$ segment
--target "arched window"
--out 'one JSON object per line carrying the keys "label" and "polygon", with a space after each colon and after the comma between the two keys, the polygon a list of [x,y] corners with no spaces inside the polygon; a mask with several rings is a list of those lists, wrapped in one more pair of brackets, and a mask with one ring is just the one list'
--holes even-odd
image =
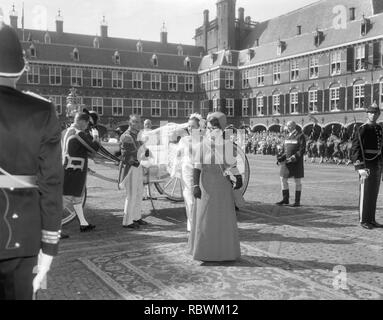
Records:
{"label": "arched window", "polygon": [[329,94],[330,104],[330,111],[338,111],[340,110],[339,106],[340,96],[340,88],[339,84],[334,84],[332,85],[331,85],[329,90],[330,90]]}
{"label": "arched window", "polygon": [[115,64],[120,65],[121,61],[119,52],[117,51],[116,50],[113,56],[113,60]]}
{"label": "arched window", "polygon": [[226,51],[225,55],[226,61],[228,64],[232,64],[232,55],[231,51]]}
{"label": "arched window", "polygon": [[74,61],[78,61],[80,60],[79,51],[77,48],[75,48],[72,53],[72,56]]}
{"label": "arched window", "polygon": [[191,68],[191,61],[189,56],[187,56],[184,61],[184,66],[189,69]]}
{"label": "arched window", "polygon": [[179,46],[178,44],[177,49],[178,56],[183,56],[183,48],[180,44]]}
{"label": "arched window", "polygon": [[158,58],[156,54],[153,54],[151,60],[152,63],[154,67],[157,67],[158,65]]}
{"label": "arched window", "polygon": [[33,43],[32,43],[29,48],[30,56],[30,57],[34,58],[37,57],[37,52],[35,47]]}
{"label": "arched window", "polygon": [[279,91],[277,90],[273,92],[272,99],[273,111],[273,115],[280,115],[280,108],[281,100],[280,102],[281,95]]}
{"label": "arched window", "polygon": [[138,41],[136,45],[137,52],[143,52],[143,45],[141,41]]}
{"label": "arched window", "polygon": [[264,116],[264,97],[262,93],[259,93],[256,98],[257,114],[257,116]]}
{"label": "arched window", "polygon": [[364,109],[365,107],[365,83],[362,81],[356,81],[353,87],[354,105],[354,109],[357,110]]}
{"label": "arched window", "polygon": [[309,111],[310,113],[314,113],[318,112],[318,89],[316,86],[312,86],[309,90]]}
{"label": "arched window", "polygon": [[46,32],[44,36],[44,41],[46,44],[50,44],[51,42],[51,38],[49,32]]}
{"label": "arched window", "polygon": [[290,91],[290,114],[297,114],[299,113],[298,102],[299,104],[298,95],[298,90],[296,89],[294,89]]}

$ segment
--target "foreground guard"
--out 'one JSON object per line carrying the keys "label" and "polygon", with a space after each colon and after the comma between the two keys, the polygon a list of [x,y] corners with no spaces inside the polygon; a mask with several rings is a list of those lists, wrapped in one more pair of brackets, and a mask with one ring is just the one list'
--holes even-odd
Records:
{"label": "foreground guard", "polygon": [[361,226],[366,229],[382,228],[383,226],[376,222],[375,218],[377,198],[379,193],[380,183],[382,176],[382,151],[383,131],[381,126],[377,122],[381,112],[375,103],[367,109],[367,115],[368,121],[357,130],[352,143],[351,154],[351,159],[354,164],[355,168],[359,172],[360,183],[359,215]]}
{"label": "foreground guard", "polygon": [[278,161],[281,165],[280,176],[283,199],[279,202],[275,204],[280,205],[289,205],[289,189],[288,178],[295,178],[295,201],[292,207],[299,207],[301,198],[302,186],[301,179],[304,178],[304,156],[306,148],[306,141],[303,133],[297,131],[296,122],[290,121],[287,124],[288,134],[285,140],[280,153],[277,158]]}
{"label": "foreground guard", "polygon": [[62,180],[61,147],[60,143],[61,131],[54,106],[48,101],[37,95],[22,93],[16,89],[16,83],[25,70],[25,64],[21,46],[14,30],[0,22],[0,184],[0,300],[31,300],[34,293],[40,289],[49,270],[54,256],[57,254],[62,214]]}

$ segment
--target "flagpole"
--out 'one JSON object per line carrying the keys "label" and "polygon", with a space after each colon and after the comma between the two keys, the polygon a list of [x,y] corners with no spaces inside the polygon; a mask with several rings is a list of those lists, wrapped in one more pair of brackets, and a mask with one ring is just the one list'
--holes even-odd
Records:
{"label": "flagpole", "polygon": [[25,37],[24,24],[24,1],[22,4],[22,35],[23,41],[25,41]]}

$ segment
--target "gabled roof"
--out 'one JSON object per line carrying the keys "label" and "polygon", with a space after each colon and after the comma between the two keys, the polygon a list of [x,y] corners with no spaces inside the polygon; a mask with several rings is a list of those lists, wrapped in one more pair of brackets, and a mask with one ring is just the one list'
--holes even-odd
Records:
{"label": "gabled roof", "polygon": [[[200,62],[202,58],[198,57],[190,56],[191,64],[191,69],[187,68],[184,63],[186,56],[182,56],[159,53],[155,53],[158,59],[158,67],[153,66],[151,59],[154,53],[120,50],[118,50],[120,57],[120,65],[115,65],[113,57],[116,49],[109,49],[85,47],[70,45],[47,44],[35,42],[33,44],[37,52],[37,58],[28,58],[31,62],[35,61],[44,62],[77,64],[82,65],[105,66],[117,68],[121,67],[130,68],[138,68],[158,70],[163,70],[191,72],[197,72]],[[71,56],[74,48],[78,48],[80,59],[78,62],[73,60]],[[27,51],[32,43],[29,42],[22,42],[23,49]]]}
{"label": "gabled roof", "polygon": [[[170,43],[166,44],[159,42],[150,41],[109,37],[105,38],[99,37],[100,48],[113,49],[132,51],[136,51],[137,50],[136,46],[138,41],[142,42],[144,52],[152,52],[170,54],[177,54],[177,48],[179,44]],[[60,34],[54,31],[48,31],[51,39],[52,44],[62,44],[87,47],[93,47],[93,42],[96,37],[97,36],[69,33],[65,33]],[[31,35],[32,40],[44,43],[44,37],[47,31],[28,29],[24,29],[24,40],[26,41]],[[194,56],[199,57],[204,50],[204,48],[190,45],[181,44],[185,55]],[[17,31],[20,39],[23,40],[23,33],[20,27]]]}

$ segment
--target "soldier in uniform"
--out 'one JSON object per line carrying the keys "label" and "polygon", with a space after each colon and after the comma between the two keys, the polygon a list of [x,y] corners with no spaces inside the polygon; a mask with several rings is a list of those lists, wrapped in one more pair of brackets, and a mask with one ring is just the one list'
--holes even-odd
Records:
{"label": "soldier in uniform", "polygon": [[140,163],[143,158],[143,153],[145,157],[149,157],[149,150],[144,148],[142,141],[138,141],[138,135],[141,128],[141,117],[137,115],[131,115],[129,121],[129,129],[124,132],[120,137],[121,155],[123,168],[121,167],[122,171],[120,174],[121,185],[126,189],[126,198],[124,207],[123,228],[137,229],[141,226],[149,224],[142,219],[142,215],[141,210],[143,198],[143,168]]}
{"label": "soldier in uniform", "polygon": [[88,113],[80,112],[75,115],[74,122],[68,130],[67,134],[64,139],[63,153],[64,167],[64,190],[63,194],[64,204],[64,208],[71,212],[75,211],[80,223],[80,231],[85,232],[93,230],[96,226],[89,224],[85,218],[82,205],[83,197],[85,191],[88,163],[88,156],[92,155],[100,149],[100,144],[96,136],[92,137],[89,133],[85,132],[89,125],[90,117]]}
{"label": "soldier in uniform", "polygon": [[279,202],[275,204],[280,205],[289,205],[289,189],[288,178],[295,178],[295,201],[292,207],[299,207],[300,203],[302,187],[301,179],[304,178],[304,155],[306,148],[306,140],[304,134],[297,131],[296,124],[293,120],[287,123],[288,134],[282,147],[281,152],[278,156],[278,161],[281,165],[280,175],[283,199]]}
{"label": "soldier in uniform", "polygon": [[382,153],[383,131],[381,126],[376,122],[380,115],[380,110],[375,103],[366,109],[368,121],[363,125],[357,131],[352,142],[351,153],[351,159],[354,164],[355,168],[359,172],[360,183],[359,215],[361,226],[366,229],[382,228],[383,226],[375,221],[376,206],[382,174]]}
{"label": "soldier in uniform", "polygon": [[[33,296],[41,287],[50,268],[53,258],[57,254],[62,214],[62,173],[60,140],[61,136],[61,129],[56,113],[56,108],[47,100],[35,94],[19,92],[16,88],[16,83],[25,70],[25,63],[21,46],[15,31],[11,28],[0,22],[0,144],[1,148],[0,159],[0,300],[31,300]],[[37,270],[37,275],[32,274]]]}

